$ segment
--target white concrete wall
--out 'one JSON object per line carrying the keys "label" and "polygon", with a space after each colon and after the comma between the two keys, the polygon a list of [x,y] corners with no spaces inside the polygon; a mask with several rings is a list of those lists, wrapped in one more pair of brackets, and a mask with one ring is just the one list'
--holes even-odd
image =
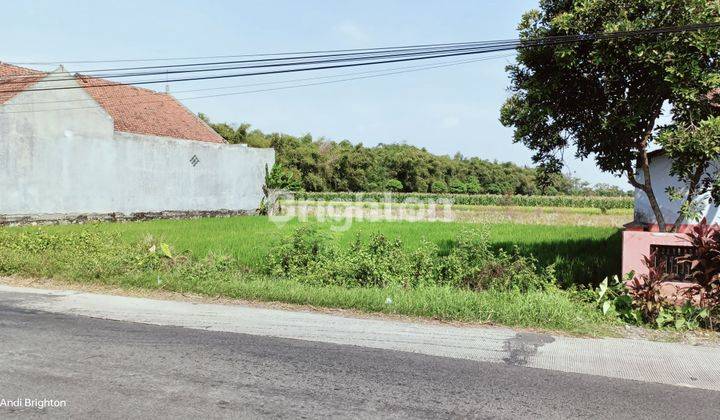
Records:
{"label": "white concrete wall", "polygon": [[[95,214],[176,211],[231,211],[250,212],[257,209],[263,196],[262,189],[266,167],[274,164],[274,150],[248,148],[242,145],[230,145],[114,132],[112,118],[80,88],[39,92],[24,92],[0,107],[0,216],[78,214]],[[194,167],[189,160],[196,155],[200,162]],[[51,85],[77,85],[73,80]],[[62,72],[49,77],[62,77]]]}
{"label": "white concrete wall", "polygon": [[[671,201],[666,192],[666,187],[673,186],[682,190],[686,190],[686,186],[670,175],[671,161],[667,156],[661,155],[653,158],[650,164],[650,174],[653,185],[653,189],[667,223],[674,223],[679,213],[682,201]],[[635,222],[652,224],[657,223],[653,212],[646,194],[642,191],[636,188],[635,195]],[[698,201],[701,205],[701,211],[703,216],[707,218],[709,223],[720,222],[720,217],[718,217],[718,207],[714,205],[709,205],[709,196],[701,196]],[[638,181],[643,182],[644,177],[640,173]],[[695,223],[691,219],[685,223]]]}

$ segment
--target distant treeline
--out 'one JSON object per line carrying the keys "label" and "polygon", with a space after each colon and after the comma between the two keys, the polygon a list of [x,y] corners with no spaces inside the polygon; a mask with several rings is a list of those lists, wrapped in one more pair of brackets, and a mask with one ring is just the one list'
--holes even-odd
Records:
{"label": "distant treeline", "polygon": [[443,193],[439,194],[427,193],[364,193],[360,194],[347,192],[298,192],[293,194],[295,199],[300,200],[340,202],[369,202],[382,203],[388,201],[395,203],[425,203],[430,202],[441,203],[446,199],[454,205],[491,206],[544,207],[581,208],[597,208],[604,212],[611,209],[632,209],[634,205],[633,197],[623,196],[562,195],[558,196],[540,195],[531,196],[525,195],[468,194]]}
{"label": "distant treeline", "polygon": [[554,175],[541,186],[536,169],[513,164],[489,161],[475,157],[467,158],[458,153],[454,156],[435,155],[422,148],[404,144],[383,144],[373,147],[366,147],[361,144],[353,144],[347,140],[336,142],[321,138],[315,139],[309,134],[300,137],[279,133],[266,134],[245,123],[239,126],[223,123],[213,123],[201,113],[201,118],[231,144],[245,144],[251,147],[275,148],[277,164],[270,176],[273,183],[292,190],[314,192],[377,192],[386,191],[432,193],[542,195],[574,195],[621,196],[629,194],[617,187],[604,184],[592,186],[581,180],[561,175]]}

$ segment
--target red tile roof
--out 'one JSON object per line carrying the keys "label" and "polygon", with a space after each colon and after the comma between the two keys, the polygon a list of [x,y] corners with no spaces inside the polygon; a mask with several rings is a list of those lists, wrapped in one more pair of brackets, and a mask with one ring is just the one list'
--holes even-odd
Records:
{"label": "red tile roof", "polygon": [[0,62],[0,105],[6,102],[35,83],[39,81],[47,75],[46,73],[34,70],[16,66]]}
{"label": "red tile roof", "polygon": [[[225,143],[224,139],[198,117],[186,108],[170,95],[119,83],[83,75],[75,75],[77,82],[113,119],[115,131],[217,143]],[[17,87],[17,92],[0,93],[0,105],[43,78],[48,74],[37,71],[0,63],[0,90],[12,90],[7,88],[3,89],[3,76],[32,75],[18,84],[15,77],[12,87]]]}

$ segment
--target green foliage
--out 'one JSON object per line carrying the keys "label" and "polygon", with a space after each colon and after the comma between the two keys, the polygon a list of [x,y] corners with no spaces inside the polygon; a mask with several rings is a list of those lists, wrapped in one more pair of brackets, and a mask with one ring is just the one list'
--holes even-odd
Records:
{"label": "green foliage", "polygon": [[[700,207],[703,203],[698,203],[698,197],[709,195],[712,202],[720,203],[720,171],[715,163],[720,159],[720,116],[713,116],[701,121],[696,125],[691,123],[685,124],[676,124],[665,128],[659,137],[658,141],[672,162],[670,173],[685,185],[685,189],[670,187],[667,192],[671,198],[682,202],[680,218],[688,220],[699,220],[701,216]],[[716,113],[720,114],[720,109]]]}
{"label": "green foliage", "polygon": [[661,308],[655,320],[657,328],[669,328],[680,331],[685,330],[695,330],[706,324],[710,316],[710,310],[707,308],[698,308],[687,302],[684,306],[665,306]]}
{"label": "green foliage", "polygon": [[270,171],[266,168],[266,177],[265,184],[267,188],[277,190],[301,191],[302,187],[302,181],[300,175],[295,171],[286,169],[283,165],[278,163],[274,165]]}
{"label": "green foliage", "polygon": [[[108,234],[91,230],[62,234],[52,233],[42,230],[15,233],[11,234],[0,229],[0,274],[7,275],[21,273],[38,277],[49,277],[58,272],[64,272],[71,276],[81,278],[97,278],[154,269],[160,266],[163,253],[171,253],[167,246],[146,246],[142,244],[129,244],[121,240],[118,234]],[[152,252],[147,250],[152,247]]]}
{"label": "green foliage", "polygon": [[[559,45],[545,44],[519,49],[516,64],[508,67],[513,93],[501,110],[501,123],[514,128],[514,139],[535,151],[534,160],[544,172],[556,173],[561,169],[563,152],[572,146],[580,158],[593,156],[602,170],[618,175],[626,175],[647,193],[652,193],[651,185],[637,183],[633,177],[636,163],[641,162],[654,138],[656,122],[661,115],[664,104],[669,103],[673,110],[673,123],[689,124],[703,97],[718,85],[720,78],[720,29],[642,37],[624,37]],[[520,38],[528,40],[545,37],[650,29],[712,22],[717,22],[720,16],[720,7],[717,0],[545,0],[540,2],[540,8],[526,13],[519,24]],[[659,208],[654,208],[658,221],[663,220]],[[703,120],[705,115],[693,121]]]}
{"label": "green foliage", "polygon": [[[403,144],[382,144],[375,147],[366,147],[361,144],[354,145],[348,141],[335,142],[322,139],[314,139],[309,135],[298,137],[277,133],[265,134],[258,130],[251,130],[248,124],[238,126],[211,123],[203,116],[208,123],[230,143],[243,143],[253,147],[271,147],[275,149],[277,165],[282,166],[292,179],[293,187],[289,189],[316,192],[332,191],[363,192],[399,191],[424,193],[435,192],[510,194],[534,195],[539,194],[567,194],[578,195],[592,192],[593,188],[578,180],[561,175],[550,176],[544,188],[540,188],[535,169],[520,166],[510,163],[492,162],[477,158],[466,158],[459,154],[453,157],[435,155],[422,148]],[[623,191],[606,190],[607,194],[626,195]]]}
{"label": "green foliage", "polygon": [[[685,293],[678,296],[685,301],[680,307],[675,299],[669,299],[660,292],[663,284],[677,279],[671,275],[665,274],[664,263],[654,264],[652,256],[644,259],[649,272],[640,276],[629,273],[627,282],[621,282],[616,276],[603,280],[595,291],[594,296],[596,303],[605,316],[616,317],[624,322],[636,325],[647,325],[657,328],[669,328],[677,330],[691,330],[703,327],[714,329],[719,325],[715,320],[720,312],[720,282],[717,278],[717,267],[720,263],[713,260],[713,247],[718,248],[717,243],[712,243],[712,231],[708,233],[706,225],[695,234],[695,246],[702,249],[684,258],[692,262],[690,280],[695,280],[697,285],[686,289]],[[702,280],[709,276],[711,279],[709,285]]]}
{"label": "green foliage", "polygon": [[435,193],[444,193],[448,192],[448,186],[445,181],[441,180],[436,180],[431,183],[431,185],[430,192]]}
{"label": "green foliage", "polygon": [[408,288],[424,286],[447,286],[475,291],[490,290],[529,292],[554,289],[556,281],[552,267],[544,270],[538,269],[534,258],[521,255],[517,252],[493,251],[486,232],[466,231],[459,236],[448,254],[441,253],[436,245],[424,241],[416,250],[407,250],[400,239],[389,239],[381,234],[375,234],[366,239],[358,237],[350,248],[342,248],[331,242],[329,238],[314,228],[302,227],[270,250],[267,259],[266,270],[268,274],[284,277],[310,284],[350,287],[389,287],[394,286]]}
{"label": "green foliage", "polygon": [[[515,195],[467,194],[435,194],[401,193],[389,196],[390,201],[400,203],[410,199],[421,202],[448,200],[457,205],[498,206],[543,207],[597,208],[606,211],[610,209],[632,209],[635,201],[630,197],[580,196],[537,196]],[[295,194],[295,199],[304,200],[349,201],[356,201],[359,197],[363,200],[368,200],[381,202],[389,198],[383,193],[364,193],[360,196],[354,193],[332,192],[315,193],[311,192],[299,192]]]}
{"label": "green foliage", "polygon": [[595,291],[595,300],[603,315],[611,317],[616,317],[627,323],[635,325],[639,325],[643,323],[643,316],[641,311],[633,306],[633,299],[627,292],[627,288],[624,282],[620,281],[619,276],[612,276],[604,279]]}
{"label": "green foliage", "polygon": [[[285,236],[301,224],[294,220],[280,227],[264,217],[256,216],[223,218],[205,218],[189,220],[158,220],[129,223],[100,223],[89,229],[108,236],[118,235],[123,242],[135,243],[150,235],[174,246],[178,255],[191,254],[201,259],[209,255],[229,255],[239,263],[253,269],[259,269],[263,264],[274,238]],[[563,287],[568,287],[574,284],[595,284],[608,275],[616,274],[620,265],[621,236],[616,228],[583,226],[497,224],[493,223],[486,226],[493,249],[513,250],[517,246],[522,254],[535,256],[542,267],[555,265],[557,277]],[[338,247],[349,248],[358,235],[368,239],[373,233],[382,232],[387,236],[401,238],[404,246],[411,251],[421,246],[424,240],[437,245],[442,253],[448,253],[453,243],[452,239],[468,228],[477,225],[460,222],[410,222],[354,221],[350,230],[337,234]],[[2,229],[12,241],[13,235],[39,230],[54,235],[62,236],[75,232],[87,230],[87,225],[60,225],[37,228],[12,228]],[[310,221],[306,224],[325,231],[330,230],[333,223],[321,223]]]}
{"label": "green foliage", "polygon": [[[216,232],[206,224],[200,223],[201,230],[194,231],[188,227],[203,221],[161,221],[160,225],[168,224],[174,240],[166,242],[147,235],[149,223],[101,224],[93,226],[60,226],[37,229],[0,229],[0,274],[42,278],[50,278],[85,284],[98,284],[131,289],[160,289],[173,292],[202,294],[206,296],[269,301],[424,317],[449,321],[490,322],[503,325],[561,330],[577,333],[603,334],[607,332],[609,323],[587,304],[575,300],[567,293],[553,289],[523,292],[519,289],[504,290],[500,287],[492,287],[481,292],[450,286],[433,286],[432,271],[426,268],[437,260],[437,247],[429,244],[413,251],[409,269],[415,270],[414,283],[404,287],[393,284],[387,287],[371,286],[385,281],[367,261],[375,257],[382,267],[382,272],[393,272],[385,252],[406,254],[408,249],[399,250],[393,241],[378,238],[374,242],[362,241],[363,256],[351,278],[357,273],[367,287],[334,286],[319,280],[316,284],[257,274],[240,259],[213,252],[204,253],[196,248],[194,253],[176,243],[174,237],[187,241],[211,235],[213,242],[226,237],[233,229],[221,228]],[[310,230],[307,235],[299,235],[295,246],[307,255],[326,252],[321,246],[323,233]],[[139,237],[129,238],[126,229],[139,228]],[[242,230],[243,244],[247,242],[248,228]],[[205,223],[223,221],[219,219],[205,219]],[[302,260],[295,260],[292,264],[307,264]],[[261,219],[239,218],[244,221]],[[396,277],[392,282],[402,281]]]}
{"label": "green foliage", "polygon": [[386,186],[386,190],[391,192],[395,192],[402,191],[403,189],[403,183],[396,179],[391,179],[387,181]]}

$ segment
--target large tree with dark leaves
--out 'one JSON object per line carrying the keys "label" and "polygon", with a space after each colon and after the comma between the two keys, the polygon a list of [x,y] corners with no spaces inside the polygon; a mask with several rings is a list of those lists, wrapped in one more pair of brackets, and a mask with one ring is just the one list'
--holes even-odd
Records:
{"label": "large tree with dark leaves", "polygon": [[[678,111],[694,107],[719,83],[720,29],[702,31],[587,41],[569,44],[533,46],[519,49],[516,64],[508,67],[512,94],[501,110],[501,123],[515,128],[514,139],[535,151],[535,160],[547,174],[561,170],[563,153],[573,145],[579,158],[593,156],[601,169],[619,176],[626,176],[630,184],[646,193],[661,230],[666,231],[667,225],[657,201],[649,170],[648,152],[658,132],[656,125],[665,105],[673,108],[673,119],[682,119],[687,114]],[[720,21],[720,0],[542,0],[538,10],[529,11],[522,18],[519,28],[522,40],[556,36],[640,30]]]}

